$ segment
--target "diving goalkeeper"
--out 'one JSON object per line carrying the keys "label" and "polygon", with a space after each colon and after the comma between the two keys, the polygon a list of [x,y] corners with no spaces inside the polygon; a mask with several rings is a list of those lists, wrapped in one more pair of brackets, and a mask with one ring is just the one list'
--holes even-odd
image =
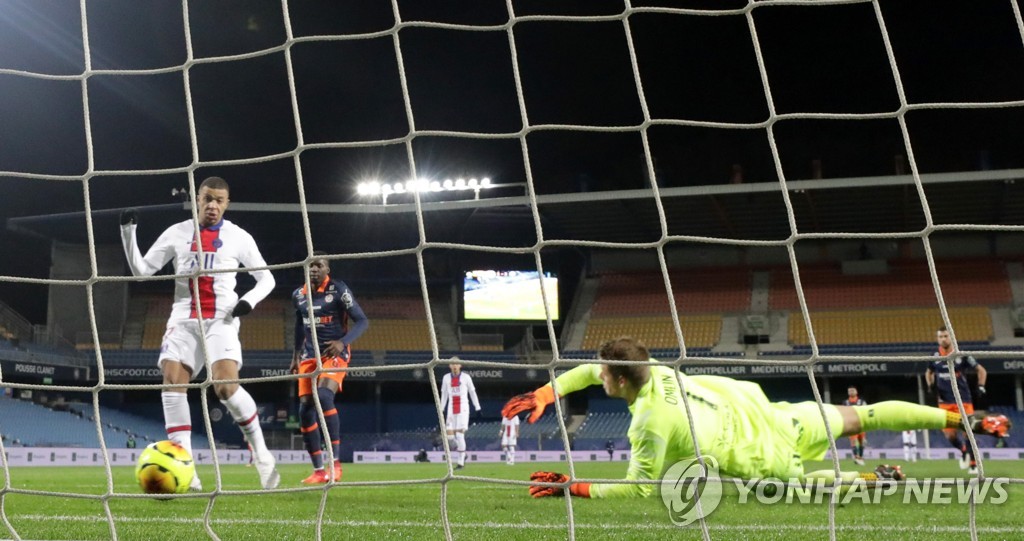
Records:
{"label": "diving goalkeeper", "polygon": [[[694,432],[691,432],[676,372],[672,367],[646,364],[615,365],[589,364],[575,367],[555,379],[558,394],[565,395],[600,383],[608,396],[626,400],[632,417],[628,433],[632,453],[626,480],[655,481],[677,461],[695,458],[694,436],[703,456],[712,456],[718,461],[720,475],[745,479],[821,479],[835,481],[832,469],[804,473],[803,461],[822,460],[830,444],[817,402],[790,403],[769,401],[757,384],[716,376],[688,376],[680,374],[694,421]],[[863,406],[822,405],[836,438],[873,430],[943,429],[963,426],[959,413],[898,401],[886,401]],[[599,498],[650,496],[654,491],[654,484],[606,484],[572,483],[568,488],[573,496]],[[533,410],[528,421],[534,423],[557,397],[551,384],[513,398],[502,409],[504,418]],[[621,337],[602,344],[598,360],[650,361],[647,348],[632,337]],[[980,434],[1005,433],[1010,427],[1006,416],[992,414],[979,421],[971,420],[971,430]],[[898,468],[879,468],[878,473],[841,472],[842,481],[851,482],[857,479],[903,478]],[[534,472],[530,480],[549,483],[568,483],[568,476],[552,472]],[[563,495],[563,487],[530,486],[532,497]]]}

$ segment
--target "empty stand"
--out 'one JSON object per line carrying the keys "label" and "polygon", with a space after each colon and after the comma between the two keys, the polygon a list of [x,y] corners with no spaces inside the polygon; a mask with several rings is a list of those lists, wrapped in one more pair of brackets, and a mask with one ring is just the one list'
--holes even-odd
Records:
{"label": "empty stand", "polygon": [[[811,318],[817,342],[824,345],[837,344],[908,343],[934,341],[935,331],[940,322],[938,309],[907,308],[903,309],[827,311],[811,312]],[[948,313],[959,341],[990,341],[993,333],[991,318],[987,307],[948,307]],[[790,316],[788,326],[790,343],[794,345],[809,344],[806,328],[799,312],[793,312]]]}
{"label": "empty stand", "polygon": [[[605,274],[600,277],[594,304],[581,347],[585,350],[594,350],[611,337],[630,334],[640,339],[650,348],[679,348],[671,317],[671,309],[662,274],[656,271]],[[749,311],[751,299],[751,271],[746,268],[704,268],[700,269],[677,269],[669,272],[676,309],[681,316],[682,330],[687,347],[708,348],[717,344],[722,333],[722,313]]]}
{"label": "empty stand", "polygon": [[[713,312],[745,311],[749,309],[751,272],[746,268],[705,268],[669,271],[677,310],[681,313],[695,314]],[[597,294],[592,311],[592,317],[636,315],[666,315],[670,313],[667,295],[662,274],[656,271],[605,274],[600,277]]]}
{"label": "empty stand", "polygon": [[[844,275],[839,264],[800,266],[800,278],[808,307],[812,310],[898,307],[937,307],[938,303],[926,261],[897,261],[889,263],[889,272],[882,275]],[[1012,294],[1004,262],[987,260],[938,261],[936,267],[946,306],[981,305],[1008,305],[1012,303]],[[773,269],[769,305],[773,310],[800,310],[791,269],[784,267]]]}
{"label": "empty stand", "polygon": [[[595,350],[604,342],[616,336],[628,335],[636,337],[645,343],[648,348],[670,349],[679,347],[671,318],[667,316],[647,316],[643,317],[608,317],[590,319],[582,345],[583,350]],[[717,315],[686,315],[681,318],[682,331],[688,347],[700,348],[713,346],[718,342],[721,333],[722,319]]]}

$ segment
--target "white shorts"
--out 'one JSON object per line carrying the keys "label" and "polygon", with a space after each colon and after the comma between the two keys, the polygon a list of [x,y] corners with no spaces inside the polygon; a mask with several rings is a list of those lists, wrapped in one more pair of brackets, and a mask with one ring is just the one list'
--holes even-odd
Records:
{"label": "white shorts", "polygon": [[517,440],[515,437],[511,437],[503,436],[501,442],[502,447],[506,447],[509,446],[513,447],[517,445]]}
{"label": "white shorts", "polygon": [[[190,369],[193,379],[201,372],[206,363],[202,344],[200,337],[198,319],[169,321],[162,342],[158,366],[165,360],[177,360]],[[242,354],[239,334],[240,320],[234,317],[230,322],[220,319],[204,320],[206,331],[205,340],[207,353],[211,363],[224,359],[230,359],[238,362],[240,368],[242,364]]]}
{"label": "white shorts", "polygon": [[469,420],[469,413],[468,412],[452,415],[448,415],[446,419],[446,430],[453,431],[465,430],[468,428]]}

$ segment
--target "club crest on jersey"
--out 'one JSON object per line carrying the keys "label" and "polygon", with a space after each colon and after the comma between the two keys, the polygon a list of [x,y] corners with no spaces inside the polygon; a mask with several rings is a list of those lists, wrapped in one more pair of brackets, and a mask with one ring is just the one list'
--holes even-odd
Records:
{"label": "club crest on jersey", "polygon": [[219,238],[215,238],[212,242],[213,247],[218,249],[222,247],[223,245],[223,241]]}
{"label": "club crest on jersey", "polygon": [[326,303],[330,303],[334,300],[334,296],[331,294],[327,294],[324,299]]}

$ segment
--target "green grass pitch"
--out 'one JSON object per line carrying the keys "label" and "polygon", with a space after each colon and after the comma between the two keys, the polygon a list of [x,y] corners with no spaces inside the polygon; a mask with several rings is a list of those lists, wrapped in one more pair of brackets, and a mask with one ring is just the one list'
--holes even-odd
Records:
{"label": "green grass pitch", "polygon": [[[443,464],[345,465],[344,481],[329,490],[321,528],[322,539],[443,539],[440,483],[367,487],[350,483],[440,478],[446,471]],[[564,539],[568,538],[566,502],[561,498],[530,499],[526,487],[457,479],[449,481],[447,503],[453,538],[463,540],[521,540]],[[969,539],[967,504],[904,504],[898,493],[876,505],[854,502],[836,509],[837,539],[853,541],[871,538],[931,541]],[[324,490],[316,488],[299,492],[217,496],[213,501],[209,525],[220,539],[315,539],[317,513]],[[736,490],[729,486],[722,503],[708,519],[711,539],[804,540],[828,539],[828,504],[740,504]],[[3,512],[22,539],[100,540],[112,538],[100,500],[6,493],[3,498]],[[671,523],[659,497],[628,501],[572,499],[577,539],[697,540],[703,538],[696,524],[680,529]],[[211,498],[182,498],[166,501],[138,498],[112,497],[109,502],[119,540],[207,539],[203,518]],[[103,494],[107,485],[103,468],[12,467],[10,477],[11,488],[79,494]],[[1024,538],[1024,485],[1010,485],[1005,504],[977,506],[978,539],[989,540]],[[531,471],[545,469],[566,472],[565,463],[551,464],[472,464],[458,473],[476,477],[525,480]],[[951,478],[965,476],[952,460],[920,462],[904,466],[910,477]],[[259,487],[254,469],[229,465],[221,471],[225,490],[254,490]],[[577,475],[598,478],[622,478],[626,463],[578,463]],[[1024,478],[1024,465],[1018,461],[986,462],[987,476]],[[114,492],[139,494],[131,468],[119,467],[113,470]],[[303,465],[282,465],[282,488],[298,488],[309,467]],[[199,469],[207,491],[215,486],[213,467],[204,466]],[[830,467],[828,463],[808,464],[808,470]],[[11,533],[0,524],[0,538],[12,538]],[[855,469],[851,462],[842,464],[844,469]]]}

